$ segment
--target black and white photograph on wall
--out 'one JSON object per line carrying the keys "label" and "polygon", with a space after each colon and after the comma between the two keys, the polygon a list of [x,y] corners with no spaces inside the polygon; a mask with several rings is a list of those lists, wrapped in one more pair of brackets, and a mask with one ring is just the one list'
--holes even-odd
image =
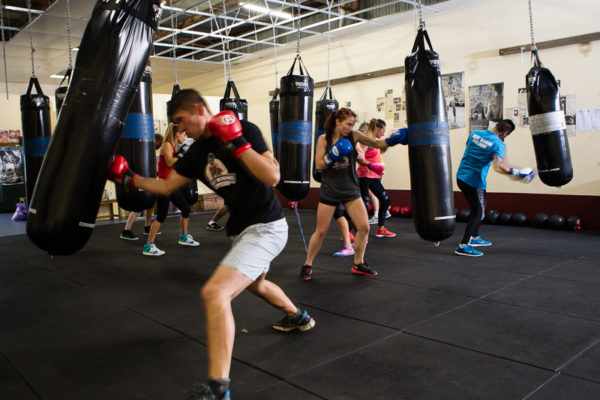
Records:
{"label": "black and white photograph on wall", "polygon": [[505,108],[504,114],[504,118],[512,120],[512,121],[517,127],[519,124],[519,111],[518,107],[508,107],[510,108]]}
{"label": "black and white photograph on wall", "polygon": [[528,117],[527,99],[527,95],[526,88],[518,88],[518,102],[519,122],[518,126],[525,127],[529,126]]}
{"label": "black and white photograph on wall", "polygon": [[497,122],[503,119],[503,91],[504,83],[491,83],[493,84],[478,85],[469,87],[469,132],[476,130],[483,130],[488,129],[490,122]]}
{"label": "black and white photograph on wall", "polygon": [[456,72],[458,73],[443,74],[441,77],[443,91],[446,103],[448,123],[450,129],[466,128],[465,88],[464,83],[464,72]]}
{"label": "black and white photograph on wall", "polygon": [[575,136],[576,128],[576,95],[566,95],[560,97],[561,107],[565,115],[566,124],[567,136]]}
{"label": "black and white photograph on wall", "polygon": [[376,99],[376,106],[377,112],[383,112],[385,101],[386,100],[382,97]]}
{"label": "black and white photograph on wall", "polygon": [[0,147],[0,184],[12,184],[24,182],[23,156],[21,146],[17,147]]}

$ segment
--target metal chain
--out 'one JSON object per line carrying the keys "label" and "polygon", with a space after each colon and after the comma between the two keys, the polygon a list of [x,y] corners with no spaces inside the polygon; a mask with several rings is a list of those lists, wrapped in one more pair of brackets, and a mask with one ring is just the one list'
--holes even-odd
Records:
{"label": "metal chain", "polygon": [[2,27],[1,32],[3,52],[4,73],[5,81],[6,97],[8,101],[9,98],[8,80],[7,73],[6,50],[6,44],[4,28],[4,7],[3,2],[4,1],[0,0],[0,22]]}
{"label": "metal chain", "polygon": [[[228,80],[230,81],[232,80],[232,76],[231,69],[232,71],[231,63],[231,59],[229,42],[229,38],[228,38],[225,42],[226,50],[226,60],[227,66]],[[225,34],[229,37],[229,32],[230,33],[232,28],[228,24],[227,20],[228,19],[224,18],[225,28]],[[224,0],[222,1],[223,5],[223,13],[224,17],[228,16],[227,15],[226,5],[226,1]],[[256,25],[255,28],[256,30]]]}
{"label": "metal chain", "polygon": [[273,34],[273,45],[274,53],[275,75],[275,82],[276,80],[275,89],[279,88],[278,68],[277,66],[278,62],[277,55],[277,48],[276,35],[275,22],[277,21],[277,17],[276,16],[274,20],[269,8],[268,2],[267,0],[264,0],[266,5],[267,9],[269,9],[269,16],[271,21]]}
{"label": "metal chain", "polygon": [[[176,21],[177,16],[175,15],[176,16],[171,15],[171,19],[170,21],[171,25],[172,37],[172,53],[174,72],[175,84],[178,85],[178,75],[177,67],[176,44],[176,35],[177,35],[175,31]],[[170,8],[170,10],[173,14],[173,1],[169,0]]]}
{"label": "metal chain", "polygon": [[423,6],[422,4],[422,0],[418,0],[418,7],[419,25],[419,29],[425,29],[425,23],[423,19],[423,14],[422,10]]}
{"label": "metal chain", "polygon": [[68,57],[69,61],[68,70],[72,70],[72,50],[71,31],[72,33],[71,26],[71,13],[70,0],[66,0],[66,8],[67,16],[66,14],[67,24],[67,30],[68,52]]}
{"label": "metal chain", "polygon": [[27,8],[29,9],[28,13],[29,27],[29,35],[30,43],[31,57],[32,77],[35,77],[34,55],[33,39],[32,32],[32,25],[31,0],[27,0]]}
{"label": "metal chain", "polygon": [[532,51],[537,50],[534,35],[533,18],[532,1],[534,0],[529,0],[529,14],[530,24],[531,44],[532,42],[531,49]]}
{"label": "metal chain", "polygon": [[328,20],[327,53],[327,61],[328,59],[327,68],[327,88],[330,88],[330,79],[331,49],[331,13],[334,1],[335,0],[327,0],[328,14]]}
{"label": "metal chain", "polygon": [[[297,41],[297,56],[301,55],[300,54],[300,44],[301,34],[300,30],[301,24],[301,17],[300,4],[300,0],[296,0],[297,5],[298,9],[298,18]],[[293,7],[292,10],[293,12]]]}

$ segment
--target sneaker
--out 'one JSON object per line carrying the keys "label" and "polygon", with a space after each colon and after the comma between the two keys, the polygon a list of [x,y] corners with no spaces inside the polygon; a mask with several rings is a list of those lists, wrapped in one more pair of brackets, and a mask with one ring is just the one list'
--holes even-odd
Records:
{"label": "sneaker", "polygon": [[215,222],[212,222],[212,221],[207,224],[206,229],[212,231],[220,231],[224,229],[224,227],[219,225]]}
{"label": "sneaker", "polygon": [[354,243],[355,239],[355,237],[353,233],[351,232],[349,232],[349,236],[350,242]]}
{"label": "sneaker", "polygon": [[300,276],[302,281],[303,280],[310,280],[312,276],[312,267],[307,265],[303,265],[305,266],[302,266]]}
{"label": "sneaker", "polygon": [[163,251],[157,248],[154,244],[155,243],[151,243],[149,244],[145,244],[143,248],[143,255],[150,256],[161,256],[165,254],[165,251]]}
{"label": "sneaker", "polygon": [[360,264],[356,264],[352,266],[351,270],[353,273],[361,275],[374,276],[378,275],[378,272],[369,267],[370,266],[366,263],[362,263]]}
{"label": "sneaker", "polygon": [[458,246],[455,250],[455,254],[463,256],[481,256],[484,254],[480,251],[476,250],[472,247],[469,245],[464,246],[466,247],[462,247]]}
{"label": "sneaker", "polygon": [[384,227],[383,227],[376,229],[376,237],[395,237],[396,235],[395,233],[391,232]]}
{"label": "sneaker", "polygon": [[179,238],[178,243],[181,245],[195,247],[200,245],[200,243],[194,240],[192,236],[188,233],[184,234],[186,235],[180,235]]}
{"label": "sneaker", "polygon": [[[150,226],[145,226],[144,229],[144,235],[149,235],[150,230]],[[162,234],[162,232],[158,231],[160,232],[157,232],[156,236],[158,236]]]}
{"label": "sneaker", "polygon": [[353,255],[355,254],[355,251],[352,245],[350,248],[343,246],[342,249],[332,255],[335,257],[343,257]]}
{"label": "sneaker", "polygon": [[391,217],[392,216],[389,210],[386,210],[386,213],[385,218],[387,219]]}
{"label": "sneaker", "polygon": [[485,240],[480,237],[479,237],[476,239],[472,237],[469,242],[468,244],[472,247],[483,246],[491,246],[492,244],[492,242],[488,241]]}
{"label": "sneaker", "polygon": [[282,319],[272,324],[273,329],[284,332],[289,332],[294,330],[307,331],[311,329],[316,325],[314,319],[309,316],[306,310],[302,310],[301,314],[297,316],[286,316]]}
{"label": "sneaker", "polygon": [[194,384],[191,389],[186,400],[231,400],[229,389],[222,397],[217,397],[209,386],[205,384]]}
{"label": "sneaker", "polygon": [[369,220],[368,223],[371,224],[377,224],[378,222],[378,217],[377,215],[373,215]]}
{"label": "sneaker", "polygon": [[123,230],[120,235],[120,238],[126,240],[138,240],[139,238],[130,230]]}

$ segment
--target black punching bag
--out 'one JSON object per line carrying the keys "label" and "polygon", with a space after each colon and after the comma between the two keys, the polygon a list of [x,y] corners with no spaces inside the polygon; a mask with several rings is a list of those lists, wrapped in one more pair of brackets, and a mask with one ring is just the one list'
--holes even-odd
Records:
{"label": "black punching bag", "polygon": [[[278,148],[281,177],[278,189],[284,196],[293,201],[301,200],[308,194],[310,186],[310,164],[312,133],[312,109],[314,81],[308,74],[304,75],[302,62],[299,55],[297,55],[288,74],[280,79],[280,94],[278,140]],[[294,75],[293,71],[297,60],[299,63],[300,75]]]}
{"label": "black punching bag", "polygon": [[[27,204],[30,205],[35,186],[50,140],[51,133],[49,97],[44,95],[37,78],[33,75],[30,79],[27,93],[21,96],[20,101],[23,137],[24,139],[23,143],[25,158],[25,170],[26,194]],[[33,86],[36,88],[37,94],[31,93]]]}
{"label": "black punching bag", "polygon": [[278,143],[278,136],[279,114],[279,102],[278,97],[280,89],[276,88],[274,92],[273,96],[269,104],[270,121],[271,129],[272,145],[274,157],[279,162]]}
{"label": "black punching bag", "polygon": [[[426,30],[420,27],[411,53],[405,60],[406,93],[409,157],[413,214],[418,235],[425,240],[437,242],[453,235],[455,224],[453,198],[451,160],[449,141],[449,133],[444,96],[442,89],[438,55],[433,49]],[[430,49],[425,49],[425,39]]]}
{"label": "black punching bag", "polygon": [[[247,120],[248,112],[248,105],[246,99],[241,99],[234,82],[232,80],[228,80],[225,91],[224,96],[220,101],[220,111],[230,110],[235,113],[239,120]],[[230,97],[231,91],[233,90],[235,97]]]}
{"label": "black punching bag", "polygon": [[27,225],[27,235],[36,245],[51,254],[72,254],[84,246],[92,234],[106,181],[108,170],[124,125],[127,114],[147,63],[161,10],[159,0],[98,0],[84,32],[80,45],[68,93],[63,104],[31,201]]}
{"label": "black punching bag", "polygon": [[536,157],[538,173],[541,180],[547,185],[556,187],[564,185],[572,180],[573,174],[564,113],[561,109],[559,89],[556,79],[548,69],[543,67],[536,49],[534,49],[534,65],[526,75],[526,84],[530,130],[532,135]]}
{"label": "black punching bag", "polygon": [[[68,84],[69,86],[72,70],[70,67],[65,73],[58,87],[55,91],[56,112],[57,118],[67,93],[68,89]],[[68,81],[65,83],[65,79]]]}
{"label": "black punching bag", "polygon": [[[327,118],[330,114],[337,111],[339,107],[339,103],[332,95],[331,87],[328,86],[321,97],[316,103],[315,118],[315,127],[313,151],[313,162],[312,175],[314,180],[321,183],[321,172],[316,169],[316,160],[315,160],[317,144],[319,137],[325,132],[324,125]],[[327,98],[327,94],[329,94],[329,98]]]}
{"label": "black punching bag", "polygon": [[[131,169],[142,176],[156,178],[156,162],[152,101],[152,89],[151,67],[147,66],[139,85],[132,104],[129,110],[121,136],[119,140],[116,153],[126,158]],[[153,207],[157,196],[148,192],[137,189],[133,190],[127,185],[115,183],[117,201],[120,207],[129,211],[139,212]]]}

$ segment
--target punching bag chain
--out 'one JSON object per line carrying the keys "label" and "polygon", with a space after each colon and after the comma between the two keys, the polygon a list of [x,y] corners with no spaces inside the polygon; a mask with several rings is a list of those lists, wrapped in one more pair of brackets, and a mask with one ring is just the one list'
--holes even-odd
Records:
{"label": "punching bag chain", "polygon": [[[297,57],[301,56],[300,55],[300,44],[301,34],[300,30],[301,24],[301,19],[300,4],[300,0],[297,0],[296,2],[298,9],[298,16],[297,35]],[[292,11],[293,13],[293,8]]]}
{"label": "punching bag chain", "polygon": [[[4,30],[5,29],[0,29],[1,30],[3,53],[4,72],[5,84],[6,95],[7,101],[9,98],[8,83],[7,72],[6,51],[6,47],[5,34]],[[4,1],[0,0],[0,21],[2,28],[4,28],[4,7],[3,2]]]}
{"label": "punching bag chain", "polygon": [[418,9],[419,25],[419,29],[424,30],[425,28],[425,23],[423,19],[423,14],[422,9],[423,5],[422,4],[422,0],[419,0],[418,3]]}
{"label": "punching bag chain", "polygon": [[299,214],[297,204],[296,205],[294,208],[296,214],[299,227],[299,228],[306,252],[308,253],[308,250],[305,238],[303,231]]}
{"label": "punching bag chain", "polygon": [[[171,19],[170,21],[171,25],[172,37],[172,56],[173,60],[174,74],[175,84],[178,85],[177,59],[176,52],[176,34],[175,30],[176,22],[177,15],[171,15]],[[173,0],[169,0],[171,12],[173,12]]]}
{"label": "punching bag chain", "polygon": [[[225,60],[227,67],[227,76],[229,81],[233,80],[232,79],[231,68],[231,60],[229,44],[229,38],[224,41],[226,54],[225,55]],[[225,27],[225,33],[228,37],[231,30],[231,26],[228,26],[227,20],[226,17],[227,15],[226,4],[225,0],[223,0],[222,5],[223,3],[223,11]]]}
{"label": "punching bag chain", "polygon": [[[273,18],[273,16],[271,12],[269,12],[269,16],[272,24],[273,38],[274,59],[275,69],[275,79],[276,83],[275,88],[279,88],[278,68],[277,67],[278,62],[277,57],[277,52],[276,31],[275,24],[277,21],[277,17]],[[265,4],[267,9],[269,9],[268,1],[266,0],[265,0]]]}
{"label": "punching bag chain", "polygon": [[327,61],[328,59],[327,67],[328,65],[327,74],[327,88],[330,88],[330,59],[331,61],[330,53],[331,45],[330,47],[331,41],[331,16],[332,8],[334,0],[327,0],[328,14],[328,29],[327,54],[328,56]]}
{"label": "punching bag chain", "polygon": [[529,10],[530,27],[531,41],[531,50],[533,51],[537,50],[534,36],[533,17],[532,0],[528,0]]}
{"label": "punching bag chain", "polygon": [[30,43],[31,57],[32,77],[35,77],[34,56],[34,52],[32,32],[32,25],[31,4],[31,0],[27,0],[28,15],[29,25],[29,37]]}
{"label": "punching bag chain", "polygon": [[69,62],[68,66],[68,70],[72,70],[72,51],[71,30],[71,13],[70,0],[66,0],[66,11],[67,33],[68,55]]}

